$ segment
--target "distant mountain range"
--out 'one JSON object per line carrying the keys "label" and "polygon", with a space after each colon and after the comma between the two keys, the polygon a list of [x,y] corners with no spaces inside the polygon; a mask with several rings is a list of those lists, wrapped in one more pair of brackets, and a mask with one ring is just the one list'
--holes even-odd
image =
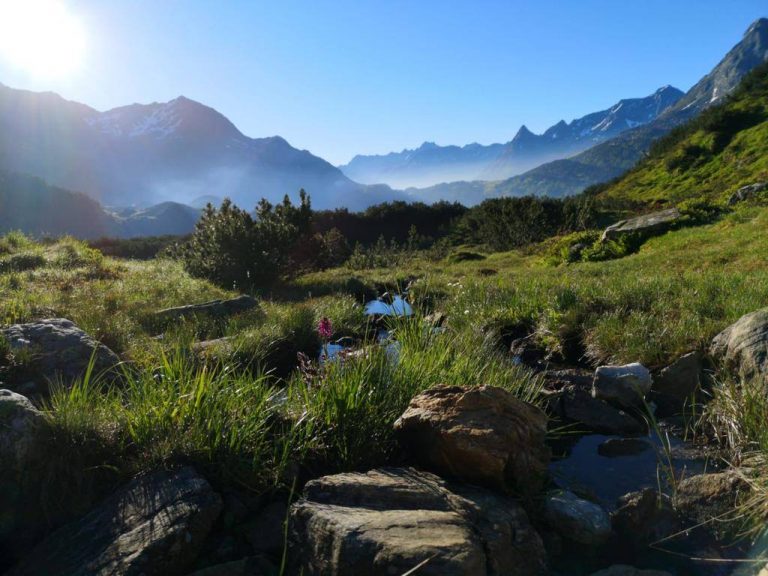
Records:
{"label": "distant mountain range", "polygon": [[40,178],[22,174],[0,171],[0,234],[13,230],[19,230],[38,236],[47,235],[51,236],[72,235],[80,238],[153,236],[170,234],[181,235],[190,233],[199,217],[199,210],[179,203],[165,202],[146,209],[133,209],[107,210],[96,201],[84,194],[49,185]]}
{"label": "distant mountain range", "polygon": [[276,202],[286,194],[295,195],[302,186],[309,192],[316,207],[327,208],[344,205],[352,209],[359,209],[399,196],[386,186],[368,186],[355,183],[326,161],[306,151],[298,150],[278,136],[254,139],[244,136],[222,113],[182,96],[166,103],[136,104],[101,112],[79,103],[68,101],[53,93],[37,93],[13,89],[0,84],[0,169],[42,177],[52,185],[82,192],[103,203],[112,205],[147,204],[170,200],[187,202],[204,195],[228,196],[243,206],[254,206],[262,196]]}
{"label": "distant mountain range", "polygon": [[339,167],[351,179],[367,184],[384,183],[394,187],[411,188],[461,180],[498,180],[508,178],[551,160],[569,156],[612,138],[625,131],[651,122],[683,96],[683,92],[671,86],[665,86],[647,97],[622,100],[608,109],[592,113],[568,123],[562,120],[538,136],[523,125],[512,140],[504,144],[493,144],[486,146],[475,143],[464,146],[440,146],[427,141],[417,149],[375,156],[356,156],[346,165]]}
{"label": "distant mountain range", "polygon": [[633,167],[643,156],[653,141],[666,134],[710,106],[720,102],[733,91],[745,74],[768,59],[768,19],[762,17],[751,25],[739,43],[732,48],[713,70],[698,82],[682,97],[647,124],[624,132],[574,156],[546,163],[529,171],[500,182],[490,183],[465,182],[434,186],[424,189],[408,191],[412,198],[428,201],[443,199],[460,201],[468,205],[477,203],[488,197],[507,196],[543,195],[560,197],[578,193],[588,186],[613,179]]}

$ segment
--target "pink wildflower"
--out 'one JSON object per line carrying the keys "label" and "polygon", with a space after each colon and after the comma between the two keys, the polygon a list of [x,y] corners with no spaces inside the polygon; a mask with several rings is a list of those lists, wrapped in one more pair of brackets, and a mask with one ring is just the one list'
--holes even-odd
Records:
{"label": "pink wildflower", "polygon": [[333,333],[332,325],[330,320],[326,317],[323,317],[320,321],[318,327],[318,333],[321,338],[326,341],[330,340]]}

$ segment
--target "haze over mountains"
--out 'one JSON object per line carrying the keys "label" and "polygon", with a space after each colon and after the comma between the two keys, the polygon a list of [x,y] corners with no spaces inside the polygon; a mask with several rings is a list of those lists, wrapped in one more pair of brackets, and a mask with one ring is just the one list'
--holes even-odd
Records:
{"label": "haze over mountains", "polygon": [[577,153],[616,136],[626,130],[648,123],[683,96],[683,92],[671,86],[665,86],[647,97],[622,100],[608,109],[592,113],[567,123],[563,119],[540,135],[533,134],[524,124],[511,141],[504,144],[493,144],[486,146],[474,143],[463,146],[439,146],[431,142],[426,142],[416,149],[382,155],[366,156],[358,155],[340,169],[353,180],[367,184],[384,183],[396,188],[424,187],[440,183],[461,180],[499,180],[511,177],[548,161]]}
{"label": "haze over mountains", "polygon": [[344,205],[358,210],[398,195],[385,186],[370,187],[353,182],[328,162],[306,151],[295,149],[279,136],[255,139],[244,136],[224,115],[183,96],[166,103],[135,104],[101,112],[79,103],[68,101],[53,93],[33,93],[0,85],[0,168],[42,177],[50,184],[83,192],[107,205],[148,204],[171,200],[186,202],[207,194],[229,197],[245,206],[253,206],[262,196],[276,202],[286,193],[295,195],[301,187],[311,190],[314,206],[322,208]]}
{"label": "haze over mountains", "polygon": [[[213,109],[181,96],[167,103],[135,104],[102,112],[52,93],[37,93],[0,86],[0,230],[19,228],[35,233],[128,236],[190,232],[203,204],[228,196],[241,206],[252,208],[262,196],[275,201],[304,187],[310,194],[315,209],[346,207],[353,211],[390,200],[457,201],[469,206],[490,197],[527,194],[561,196],[577,193],[589,185],[612,179],[634,166],[654,140],[726,97],[749,71],[768,58],[768,18],[754,22],[739,42],[715,68],[685,94],[668,85],[646,97],[622,100],[612,107],[566,123],[562,121],[537,136],[524,127],[506,144],[447,146],[425,143],[417,149],[380,156],[357,156],[341,170],[307,151],[298,150],[280,137],[250,138],[241,133],[225,116]],[[386,182],[400,186],[413,182],[441,181],[432,187],[398,190],[380,182],[386,177]],[[123,210],[104,206],[132,206]]]}

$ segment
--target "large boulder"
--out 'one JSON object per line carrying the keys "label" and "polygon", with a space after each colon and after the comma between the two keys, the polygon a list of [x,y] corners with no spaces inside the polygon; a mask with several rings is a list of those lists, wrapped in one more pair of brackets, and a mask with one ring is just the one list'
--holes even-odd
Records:
{"label": "large boulder", "polygon": [[710,354],[715,362],[737,371],[746,378],[757,377],[768,380],[768,307],[745,315],[714,338],[710,347]]}
{"label": "large boulder", "polygon": [[215,300],[203,303],[168,308],[157,311],[155,315],[158,321],[165,322],[184,319],[189,317],[204,316],[221,319],[258,308],[258,300],[249,295],[242,295],[232,299],[222,300]]}
{"label": "large boulder", "polygon": [[30,366],[38,377],[42,378],[45,384],[60,382],[67,385],[85,373],[92,358],[94,363],[94,373],[98,374],[114,367],[120,362],[119,357],[107,347],[101,344],[69,320],[61,318],[52,318],[24,324],[17,324],[4,328],[0,328],[0,336],[8,341],[12,353],[16,354],[23,353],[31,355],[32,361]]}
{"label": "large boulder", "polygon": [[601,399],[626,408],[634,408],[641,407],[646,394],[651,390],[652,382],[650,371],[638,362],[621,366],[604,366],[598,367],[595,373],[592,389],[593,398]]}
{"label": "large boulder", "polygon": [[653,378],[652,391],[652,397],[662,414],[678,413],[682,410],[685,404],[689,403],[700,387],[701,383],[702,361],[702,353],[695,351],[683,356],[664,368]]}
{"label": "large boulder", "polygon": [[607,542],[611,535],[611,522],[608,513],[599,505],[581,498],[567,490],[557,490],[546,494],[544,501],[544,516],[551,529],[558,533],[562,538],[588,546],[599,546]]}
{"label": "large boulder", "polygon": [[588,391],[576,386],[567,386],[558,394],[556,399],[552,404],[552,410],[563,420],[579,424],[579,428],[594,432],[606,434],[626,435],[641,434],[646,431],[646,425],[627,412],[614,407],[603,401],[592,397]]}
{"label": "large boulder", "polygon": [[502,490],[513,489],[526,493],[537,491],[546,477],[550,454],[545,442],[547,417],[540,409],[517,398],[509,392],[499,387],[484,386],[475,388],[449,387],[432,389],[415,396],[394,427],[400,442],[412,455],[419,464],[438,473]]}
{"label": "large boulder", "polygon": [[295,572],[310,576],[387,576],[404,573],[420,565],[417,574],[425,576],[469,576],[506,575],[531,576],[546,573],[545,554],[541,540],[521,506],[513,500],[476,487],[451,485],[431,474],[410,469],[395,468],[375,470],[367,473],[349,473],[321,478],[307,483],[303,500],[291,506],[290,519],[291,546],[289,556],[296,561]]}
{"label": "large boulder", "polygon": [[160,471],[134,480],[81,519],[56,531],[37,546],[5,576],[43,576],[53,574],[60,576],[103,576],[119,574],[123,576],[179,575],[184,573],[194,561],[221,508],[221,499],[212,489],[207,481],[189,467],[175,472]]}
{"label": "large boulder", "polygon": [[0,390],[0,573],[6,566],[4,560],[12,557],[12,553],[26,541],[30,525],[41,521],[37,513],[32,510],[27,501],[31,490],[26,473],[36,455],[35,450],[38,439],[38,431],[43,419],[42,415],[27,398],[7,390]]}
{"label": "large boulder", "polygon": [[609,240],[616,240],[624,236],[631,234],[642,234],[646,235],[655,234],[666,230],[674,223],[681,218],[681,214],[677,208],[671,208],[665,210],[643,215],[631,219],[618,221],[605,229],[601,238],[602,243]]}
{"label": "large boulder", "polygon": [[674,505],[680,513],[698,523],[709,521],[714,518],[726,516],[733,513],[738,503],[750,490],[749,484],[743,477],[733,470],[727,470],[722,472],[700,474],[685,479],[678,484],[674,500]]}

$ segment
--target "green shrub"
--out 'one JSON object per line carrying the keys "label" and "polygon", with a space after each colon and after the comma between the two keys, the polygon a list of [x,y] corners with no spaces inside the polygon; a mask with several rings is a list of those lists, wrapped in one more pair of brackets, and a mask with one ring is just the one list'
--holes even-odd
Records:
{"label": "green shrub", "polygon": [[447,261],[451,263],[455,263],[477,261],[485,260],[486,256],[477,252],[466,250],[458,250],[448,255]]}
{"label": "green shrub", "polygon": [[15,272],[21,272],[38,268],[46,265],[46,260],[40,253],[16,253],[0,259],[0,274],[5,274]]}

